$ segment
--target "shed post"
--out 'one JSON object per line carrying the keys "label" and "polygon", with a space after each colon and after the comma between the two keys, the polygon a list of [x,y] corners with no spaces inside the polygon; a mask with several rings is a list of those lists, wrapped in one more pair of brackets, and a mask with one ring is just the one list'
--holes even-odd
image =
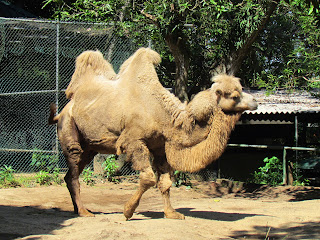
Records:
{"label": "shed post", "polygon": [[286,147],[284,147],[283,150],[283,184],[286,185],[287,185],[287,167],[286,152]]}

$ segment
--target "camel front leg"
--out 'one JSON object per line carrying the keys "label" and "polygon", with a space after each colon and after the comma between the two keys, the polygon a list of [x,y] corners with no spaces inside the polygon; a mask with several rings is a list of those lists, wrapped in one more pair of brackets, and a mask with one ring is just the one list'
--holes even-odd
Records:
{"label": "camel front leg", "polygon": [[150,159],[151,155],[149,150],[144,141],[140,140],[130,141],[126,141],[125,133],[123,136],[119,138],[117,144],[119,148],[125,150],[127,157],[127,161],[132,162],[133,169],[140,171],[140,176],[139,187],[138,189],[124,206],[124,214],[127,220],[131,218],[135,210],[138,206],[143,193],[147,191],[148,189],[156,184],[156,178],[151,166]]}
{"label": "camel front leg", "polygon": [[169,173],[164,173],[160,175],[159,179],[158,186],[163,198],[164,204],[164,213],[166,218],[173,219],[185,219],[185,216],[182,214],[178,212],[171,206],[170,197],[170,188],[172,184],[171,178]]}
{"label": "camel front leg", "polygon": [[126,218],[126,220],[128,220],[132,217],[135,210],[138,206],[141,198],[144,192],[146,192],[148,189],[156,184],[156,178],[154,173],[151,167],[146,168],[142,170],[141,169],[139,179],[140,177],[139,187],[138,189],[130,199],[125,205],[124,210],[124,214]]}

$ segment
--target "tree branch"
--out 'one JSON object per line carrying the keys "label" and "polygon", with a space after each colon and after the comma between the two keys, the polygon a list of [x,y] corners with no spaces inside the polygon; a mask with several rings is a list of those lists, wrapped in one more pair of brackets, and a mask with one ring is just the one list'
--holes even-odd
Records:
{"label": "tree branch", "polygon": [[145,9],[141,10],[141,13],[147,18],[151,20],[153,24],[154,24],[158,27],[160,27],[159,23],[156,17],[152,15],[145,12],[144,10]]}
{"label": "tree branch", "polygon": [[266,25],[269,21],[271,16],[276,9],[278,5],[280,2],[280,0],[273,0],[269,6],[269,8],[267,9],[265,18],[260,22],[260,24],[256,30],[252,32],[252,34],[248,37],[246,41],[240,49],[238,49],[234,55],[231,60],[230,68],[227,69],[227,73],[235,75],[238,72],[244,59],[246,58],[249,51],[252,45],[256,40],[258,36],[264,29]]}

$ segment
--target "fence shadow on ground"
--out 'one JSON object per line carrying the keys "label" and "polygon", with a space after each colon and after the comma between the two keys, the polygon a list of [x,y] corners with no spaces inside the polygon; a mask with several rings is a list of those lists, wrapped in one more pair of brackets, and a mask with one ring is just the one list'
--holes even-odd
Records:
{"label": "fence shadow on ground", "polygon": [[294,226],[281,226],[277,228],[270,228],[266,226],[255,226],[253,230],[249,230],[235,231],[230,238],[235,239],[268,239],[272,240],[281,239],[293,239],[291,240],[300,239],[320,239],[320,227],[319,222],[315,222],[306,222],[298,224],[298,223]]}
{"label": "fence shadow on ground", "polygon": [[33,207],[27,206],[22,207],[12,206],[8,206],[0,205],[0,239],[3,239],[7,240],[20,238],[32,235],[37,235],[50,234],[53,230],[57,230],[63,227],[63,222],[67,220],[72,218],[77,217],[73,212],[65,211],[56,208],[50,209],[41,209],[37,207],[31,206]]}
{"label": "fence shadow on ground", "polygon": [[252,185],[254,184],[245,186],[243,190],[234,194],[238,197],[253,198],[257,198],[268,197],[275,198],[280,196],[281,195],[287,195],[289,199],[289,201],[300,201],[316,199],[320,199],[320,187],[297,186],[281,186],[273,187],[265,185]]}

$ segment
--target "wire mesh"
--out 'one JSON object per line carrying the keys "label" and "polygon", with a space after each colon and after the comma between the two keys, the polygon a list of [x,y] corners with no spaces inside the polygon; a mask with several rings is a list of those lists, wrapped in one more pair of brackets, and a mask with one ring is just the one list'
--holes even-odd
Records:
{"label": "wire mesh", "polygon": [[[0,18],[0,145],[0,167],[10,166],[18,173],[34,173],[40,170],[51,171],[54,166],[64,172],[68,168],[58,142],[56,128],[48,125],[49,105],[54,101],[62,109],[67,102],[64,92],[68,85],[74,70],[75,58],[85,50],[100,50],[108,61],[113,65],[115,72],[119,70],[121,64],[137,49],[128,38],[117,36],[113,25],[90,23],[77,23],[31,20]],[[119,171],[123,175],[130,175],[138,173],[131,168],[130,163],[125,162]],[[89,166],[94,169],[94,163]],[[210,177],[211,173],[203,175]]]}
{"label": "wire mesh", "polygon": [[[122,63],[134,52],[133,44],[127,39],[117,36],[113,27],[107,24],[79,23],[44,21],[0,18],[0,144],[0,167],[5,165],[10,166],[18,173],[26,173],[49,169],[50,162],[54,162],[55,166],[62,170],[67,169],[67,165],[57,141],[56,127],[47,125],[50,102],[55,102],[61,110],[67,102],[64,93],[74,71],[75,58],[82,52],[86,50],[100,50],[111,63],[117,72]],[[131,174],[136,172],[126,167],[127,171],[122,174]],[[37,166],[33,162],[37,161]]]}

